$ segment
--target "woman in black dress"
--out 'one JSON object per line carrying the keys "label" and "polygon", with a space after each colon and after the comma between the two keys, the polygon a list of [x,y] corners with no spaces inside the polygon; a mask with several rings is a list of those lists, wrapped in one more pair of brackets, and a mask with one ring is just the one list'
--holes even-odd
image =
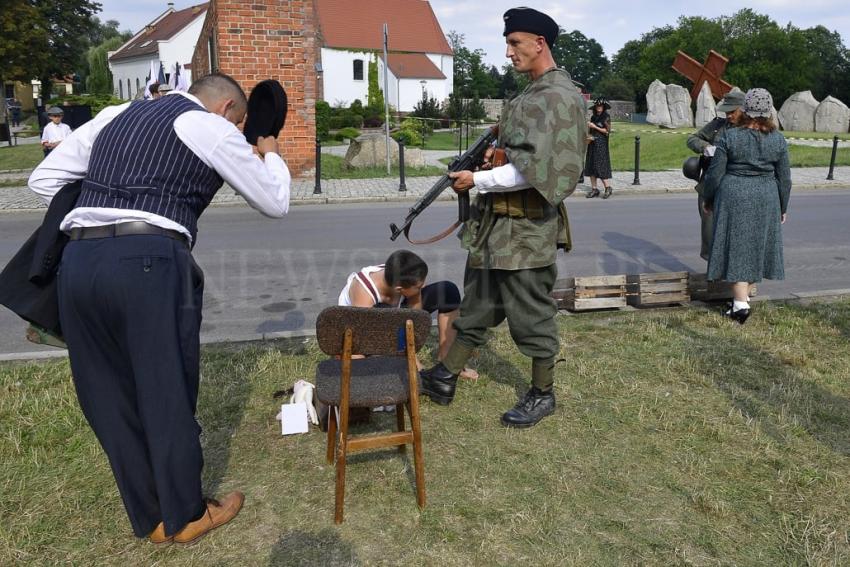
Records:
{"label": "woman in black dress", "polygon": [[590,198],[598,197],[600,193],[597,187],[597,178],[601,179],[604,188],[603,199],[609,198],[613,192],[610,183],[612,176],[609,149],[609,136],[611,128],[610,117],[607,111],[611,106],[605,98],[599,97],[593,104],[593,112],[588,123],[588,142],[584,175],[590,177],[592,190],[585,197]]}

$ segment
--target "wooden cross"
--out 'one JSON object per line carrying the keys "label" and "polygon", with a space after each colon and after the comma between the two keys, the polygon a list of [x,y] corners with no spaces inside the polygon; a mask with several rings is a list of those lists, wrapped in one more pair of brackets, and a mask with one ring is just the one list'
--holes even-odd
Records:
{"label": "wooden cross", "polygon": [[732,89],[732,85],[721,79],[729,59],[711,49],[704,65],[679,50],[672,66],[675,71],[694,82],[691,94],[692,100],[696,100],[702,87],[703,82],[708,82],[712,95],[719,100]]}

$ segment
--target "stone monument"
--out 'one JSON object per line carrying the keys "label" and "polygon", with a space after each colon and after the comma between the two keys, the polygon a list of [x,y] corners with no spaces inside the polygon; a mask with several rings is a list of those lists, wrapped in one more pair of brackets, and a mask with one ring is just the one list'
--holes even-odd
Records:
{"label": "stone monument", "polygon": [[783,104],[778,113],[778,117],[783,130],[792,131],[812,132],[815,128],[815,113],[819,105],[818,101],[813,96],[811,91],[803,91],[791,95]]}
{"label": "stone monument", "polygon": [[[362,135],[351,141],[345,157],[346,166],[354,168],[365,167],[386,166],[386,149],[385,134],[371,133]],[[420,148],[405,147],[405,167],[421,167],[425,165],[423,153]],[[399,160],[398,143],[391,138],[390,143],[390,160],[392,164],[397,165]]]}
{"label": "stone monument", "polygon": [[704,81],[696,102],[695,127],[700,129],[718,116],[715,102],[708,83]]}
{"label": "stone monument", "polygon": [[831,96],[827,96],[818,106],[815,113],[815,132],[840,133],[846,133],[850,124],[850,109],[841,101]]}
{"label": "stone monument", "polygon": [[668,104],[667,93],[667,86],[656,78],[650,85],[646,94],[647,104],[647,122],[661,127],[672,128],[672,121]]}
{"label": "stone monument", "polygon": [[666,88],[667,103],[673,128],[692,128],[694,124],[693,113],[691,107],[692,99],[687,89],[679,85],[673,84],[668,84]]}

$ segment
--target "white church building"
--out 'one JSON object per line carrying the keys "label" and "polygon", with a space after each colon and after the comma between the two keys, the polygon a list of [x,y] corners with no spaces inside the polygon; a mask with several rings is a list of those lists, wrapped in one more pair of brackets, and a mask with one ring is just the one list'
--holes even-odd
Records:
{"label": "white church building", "polygon": [[187,84],[191,84],[191,61],[204,21],[208,7],[208,3],[199,4],[182,10],[174,10],[173,3],[169,3],[169,8],[137,33],[117,50],[108,55],[109,68],[113,76],[113,92],[116,97],[126,100],[135,98],[145,87],[152,61],[156,69],[162,63],[167,79],[174,71],[176,65],[180,65],[180,72],[187,80]]}
{"label": "white church building", "polygon": [[388,29],[387,43],[389,64],[386,98],[390,105],[403,112],[410,112],[424,96],[436,98],[438,102],[444,101],[453,91],[453,53],[428,0],[316,0],[319,27],[320,53],[320,74],[322,99],[333,106],[348,106],[356,99],[367,105],[369,61],[377,61],[379,86],[384,91],[384,75],[387,71],[383,55],[385,22]]}

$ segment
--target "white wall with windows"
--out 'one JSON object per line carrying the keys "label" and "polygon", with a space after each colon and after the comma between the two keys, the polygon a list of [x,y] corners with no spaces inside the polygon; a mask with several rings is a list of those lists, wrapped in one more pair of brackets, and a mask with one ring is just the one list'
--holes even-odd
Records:
{"label": "white wall with windows", "polygon": [[325,48],[321,48],[321,55],[323,90],[324,100],[332,106],[342,105],[347,107],[357,98],[365,105],[367,104],[368,84],[368,73],[369,61],[373,58],[373,54],[366,52],[347,51]]}
{"label": "white wall with windows", "polygon": [[[160,42],[159,47],[159,59],[164,65],[165,73],[169,76],[174,70],[175,63],[180,63],[181,65],[190,64],[197,43],[203,27],[205,12],[169,40]],[[188,84],[191,85],[192,79],[192,75],[190,70],[181,68],[181,74],[184,74]],[[202,71],[201,75],[207,74]]]}
{"label": "white wall with windows", "polygon": [[[146,79],[150,71],[150,64],[151,60],[155,61],[158,69],[159,59],[155,56],[144,57],[122,60],[115,64],[111,63],[109,64],[113,77],[113,91],[114,95],[125,100],[129,100],[135,97],[137,92],[137,82],[142,89],[146,83]],[[119,88],[119,81],[121,85]]]}

